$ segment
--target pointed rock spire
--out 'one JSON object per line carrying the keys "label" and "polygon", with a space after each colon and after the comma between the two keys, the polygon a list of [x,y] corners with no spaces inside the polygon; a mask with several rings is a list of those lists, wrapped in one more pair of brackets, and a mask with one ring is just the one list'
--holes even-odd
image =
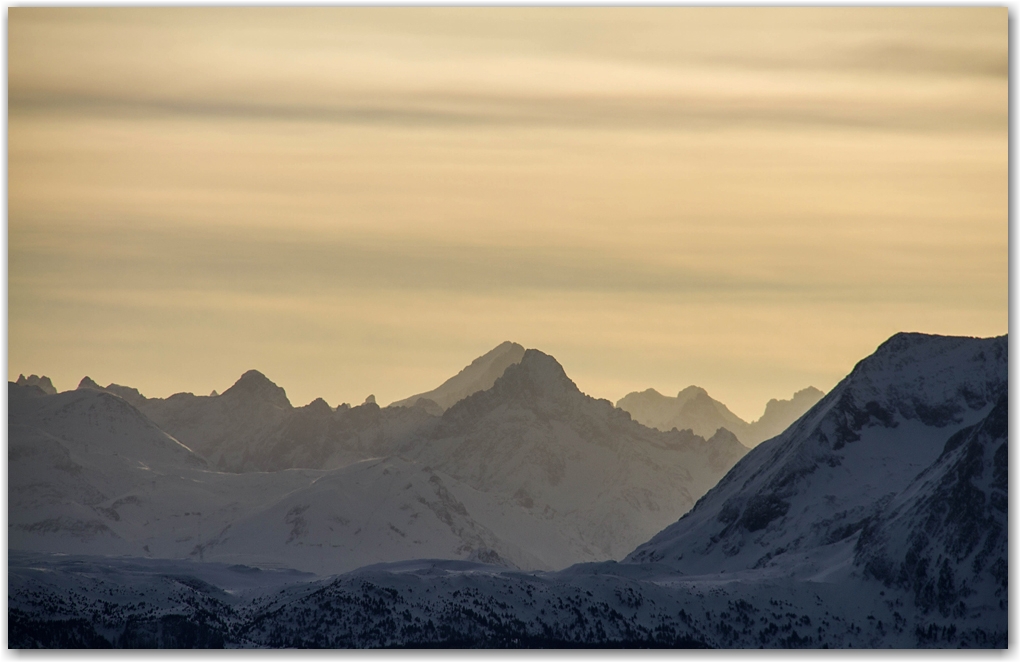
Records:
{"label": "pointed rock spire", "polygon": [[249,370],[240,377],[237,382],[223,393],[221,397],[233,398],[252,399],[288,409],[292,407],[283,388],[278,386],[257,370]]}
{"label": "pointed rock spire", "polygon": [[104,389],[98,384],[88,376],[85,376],[79,383],[76,390],[80,390],[87,389],[103,391]]}

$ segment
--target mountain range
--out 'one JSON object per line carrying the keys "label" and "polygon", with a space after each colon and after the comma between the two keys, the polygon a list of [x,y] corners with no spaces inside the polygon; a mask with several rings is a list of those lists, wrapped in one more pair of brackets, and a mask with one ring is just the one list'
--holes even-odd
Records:
{"label": "mountain range", "polygon": [[647,426],[666,431],[673,429],[691,429],[696,435],[709,436],[722,427],[733,433],[746,446],[753,447],[765,440],[778,435],[822,398],[825,393],[813,387],[808,387],[795,393],[790,400],[770,399],[763,415],[758,420],[748,423],[733,413],[722,403],[714,399],[702,387],[690,386],[679,392],[675,398],[665,396],[652,389],[627,394],[617,402],[617,407],[626,410],[639,422]]}
{"label": "mountain range", "polygon": [[[202,559],[289,567],[325,574],[347,571],[369,563],[419,558],[480,559],[522,569],[557,569],[579,562],[620,558],[691,506],[748,450],[725,430],[707,440],[688,431],[665,433],[642,426],[608,402],[582,394],[553,357],[529,349],[485,390],[475,392],[437,416],[422,406],[330,406],[320,399],[302,407],[292,407],[284,390],[257,371],[249,371],[221,395],[147,398],[134,389],[114,384],[102,387],[86,376],[74,391],[49,396],[36,386],[9,384],[12,490],[9,540],[16,549]],[[106,439],[135,439],[134,445],[110,446]],[[146,451],[168,445],[177,450],[173,456]]]}
{"label": "mountain range", "polygon": [[[422,407],[390,407],[377,412],[421,412],[426,422],[409,435],[375,436],[390,455],[333,469],[290,468],[271,472],[221,473],[122,398],[92,388],[49,396],[36,386],[9,384],[10,432],[9,624],[11,646],[51,645],[325,647],[1005,647],[1008,642],[1008,338],[985,339],[906,334],[895,334],[788,428],[748,452],[727,429],[706,439],[687,429],[664,432],[642,426],[621,409],[581,394],[552,357],[529,349],[492,384],[433,416]],[[326,555],[353,554],[359,568],[331,577],[298,575],[255,558],[259,555],[303,563]],[[434,536],[419,555],[385,558],[391,543],[435,532],[429,513],[469,547],[428,559],[448,542]],[[97,554],[129,554],[143,534],[127,533],[131,527],[173,530],[147,538],[160,549],[149,558],[97,559]],[[612,542],[656,526],[657,530],[618,555]],[[355,554],[349,542],[375,523],[370,545]],[[174,551],[186,532],[197,532],[198,553]],[[361,494],[369,495],[375,508],[339,514]],[[590,555],[591,561],[565,567],[551,560],[563,554]],[[558,535],[562,542],[535,544],[534,537]]]}

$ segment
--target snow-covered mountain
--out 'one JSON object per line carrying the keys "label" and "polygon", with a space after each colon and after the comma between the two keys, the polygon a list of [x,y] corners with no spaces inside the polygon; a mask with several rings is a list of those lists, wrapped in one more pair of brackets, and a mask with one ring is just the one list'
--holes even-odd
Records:
{"label": "snow-covered mountain", "polygon": [[[388,458],[350,464],[236,525],[224,539],[214,541],[219,557],[231,553],[242,562],[253,562],[248,541],[275,541],[276,549],[302,569],[351,568],[353,564],[416,558],[487,558],[523,568],[553,569],[577,562],[618,558],[690,507],[747,449],[725,431],[707,441],[688,432],[661,433],[636,424],[623,412],[581,393],[552,357],[529,349],[519,363],[511,364],[492,387],[461,400],[437,419],[419,407],[378,407],[373,404],[332,411],[322,402],[315,411],[293,410],[280,428],[253,443],[246,457],[255,466],[328,468],[339,447],[346,458]],[[302,536],[291,537],[293,513],[300,511]],[[346,560],[318,560],[330,548]],[[370,512],[354,504],[373,504]],[[376,532],[351,539],[355,532]]]}
{"label": "snow-covered mountain", "polygon": [[863,569],[863,575],[881,581],[886,586],[907,590],[919,611],[964,619],[997,621],[1005,616],[1008,596],[1008,517],[1008,396],[1004,392],[986,417],[977,424],[964,428],[950,437],[938,459],[890,502],[879,515],[866,523],[855,547],[855,565]]}
{"label": "snow-covered mountain", "polygon": [[371,457],[391,454],[385,450],[436,420],[423,408],[380,409],[373,401],[354,407],[343,405],[334,409],[320,398],[303,407],[293,407],[282,389],[257,370],[250,370],[222,394],[207,396],[180,393],[167,398],[134,398],[135,390],[113,384],[103,389],[130,399],[153,421],[204,457],[219,470],[232,472],[277,471],[293,468],[334,469]]}
{"label": "snow-covered mountain", "polygon": [[580,545],[550,521],[535,518],[521,508],[500,503],[492,494],[475,490],[436,470],[397,458],[368,460],[326,473],[270,504],[233,522],[230,528],[203,542],[200,558],[222,562],[282,566],[329,575],[377,563],[422,558],[473,559],[513,568],[548,569],[567,566],[581,556]]}
{"label": "snow-covered mountain", "polygon": [[[257,371],[249,371],[220,396],[181,394],[152,400],[129,388],[112,384],[104,388],[86,377],[75,391],[47,397],[38,388],[11,386],[11,467],[38,491],[50,494],[55,513],[41,514],[12,498],[12,545],[21,549],[190,558],[290,567],[321,573],[344,572],[366,564],[419,558],[482,559],[524,569],[555,569],[578,562],[618,558],[690,507],[747,449],[724,430],[708,441],[689,432],[664,433],[637,425],[626,413],[580,393],[553,358],[532,349],[488,389],[468,397],[437,418],[420,407],[341,406],[335,410],[321,399],[295,409],[283,390]],[[140,440],[151,438],[173,444],[186,458],[149,456]],[[77,527],[101,530],[106,537],[90,536],[87,542],[55,533]],[[59,418],[31,412],[60,408],[65,400],[84,403]],[[55,446],[34,441],[39,436],[56,438]],[[103,463],[115,456],[116,477]],[[98,424],[93,410],[101,404],[105,413]],[[61,472],[64,455],[74,470]],[[51,450],[42,462],[38,448]]]}
{"label": "snow-covered mountain", "polygon": [[[454,558],[482,558],[516,567],[551,567],[572,563],[571,544],[553,525],[533,521],[517,509],[507,514],[490,496],[475,491],[438,472],[397,459],[360,462],[342,469],[233,473],[211,471],[204,460],[157,427],[130,404],[108,392],[87,387],[53,396],[11,383],[9,387],[9,546],[14,549],[73,553],[133,555],[161,558],[221,559],[267,566],[286,566],[327,574],[348,571],[366,564],[426,556]],[[516,538],[534,547],[551,549],[548,562],[525,551]],[[499,535],[478,520],[495,520]]]}
{"label": "snow-covered mountain", "polygon": [[[1008,368],[1006,338],[980,339],[898,334],[880,347],[790,429],[748,453],[689,513],[633,552],[624,562],[585,563],[551,573],[506,569],[506,559],[480,542],[473,561],[419,560],[366,567],[326,581],[226,565],[55,557],[39,553],[10,554],[9,611],[11,645],[168,645],[398,647],[656,646],[685,647],[1003,647],[1007,645]],[[511,475],[549,478],[542,499],[572,478],[540,444],[592,453],[590,484],[604,483],[606,457],[625,465],[663,459],[650,452],[632,455],[612,442],[615,437],[641,448],[684,436],[645,430],[609,404],[579,394],[553,359],[531,350],[490,389],[453,406],[429,433],[406,447],[426,459],[430,450],[457,459],[442,471],[407,460],[366,462],[336,473],[322,472],[269,507],[273,514],[240,518],[235,553],[287,535],[290,546],[311,548],[330,540],[312,531],[312,522],[329,521],[353,500],[351,483],[369,482],[401,507],[405,497],[392,497],[398,480],[423,508],[404,511],[406,521],[383,517],[396,530],[385,544],[413,537],[413,525],[432,514],[473,541],[514,541],[514,536],[470,527],[462,512],[478,512],[489,493],[470,484],[470,480],[514,485],[481,460],[498,459]],[[405,483],[400,461],[419,469],[419,480]],[[548,525],[569,534],[576,521],[562,516]],[[245,481],[261,474],[215,474]]]}
{"label": "snow-covered mountain", "polygon": [[284,391],[257,370],[250,370],[240,377],[235,384],[218,396],[196,396],[190,393],[179,393],[164,399],[148,399],[139,405],[140,409],[159,426],[172,434],[205,458],[216,468],[226,471],[256,470],[251,464],[251,447],[270,430],[278,428],[293,409]]}
{"label": "snow-covered mountain", "polygon": [[833,544],[843,541],[850,547],[861,529],[939,457],[949,437],[984,418],[1007,389],[1007,338],[982,339],[896,334],[865,359],[819,403],[782,434],[750,451],[688,514],[633,552],[630,561],[667,560],[689,574],[774,567],[807,575],[832,567],[827,557],[837,549]]}
{"label": "snow-covered mountain", "polygon": [[797,392],[790,400],[770,399],[761,418],[749,423],[734,414],[722,403],[714,399],[701,387],[689,386],[678,393],[675,398],[662,395],[653,389],[628,394],[619,400],[616,406],[629,412],[636,420],[644,425],[665,431],[673,429],[689,429],[702,436],[710,436],[720,428],[725,428],[734,434],[745,446],[752,447],[780,433],[823,397],[823,393],[812,386]]}
{"label": "snow-covered mountain", "polygon": [[124,553],[138,551],[114,530],[119,520],[117,500],[160,480],[165,469],[173,473],[186,472],[205,466],[205,461],[161,430],[123,400],[110,394],[86,389],[45,396],[38,388],[8,383],[8,538],[11,548],[64,550],[89,544],[100,550]]}
{"label": "snow-covered mountain", "polygon": [[580,392],[553,357],[529,348],[519,363],[511,365],[491,388],[463,399],[444,413],[438,426],[416,446],[403,450],[408,457],[449,474],[473,488],[494,495],[530,512],[536,518],[553,522],[587,547],[588,552],[577,560],[617,559],[693,504],[747,449],[726,432],[707,440],[688,431],[664,433],[644,427],[606,400],[597,400]]}
{"label": "snow-covered mountain", "polygon": [[426,408],[432,413],[439,414],[457,402],[476,392],[489,389],[508,367],[519,362],[525,353],[525,348],[517,343],[505,341],[485,354],[477,358],[455,375],[433,390],[390,403],[389,407],[411,407],[416,405]]}

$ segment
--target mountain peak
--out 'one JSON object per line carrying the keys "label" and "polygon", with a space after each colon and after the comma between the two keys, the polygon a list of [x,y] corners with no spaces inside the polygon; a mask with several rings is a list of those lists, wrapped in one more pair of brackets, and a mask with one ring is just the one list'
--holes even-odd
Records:
{"label": "mountain peak", "polygon": [[390,406],[412,407],[421,398],[433,401],[441,410],[445,410],[461,400],[475,393],[489,389],[504,372],[508,366],[518,363],[525,353],[524,347],[515,342],[505,341],[476,359],[454,376],[448,379],[435,389],[393,402]]}
{"label": "mountain peak", "polygon": [[33,374],[26,378],[23,374],[20,374],[16,384],[23,386],[35,386],[39,388],[45,393],[50,395],[58,393],[48,376],[38,376]]}
{"label": "mountain peak", "polygon": [[527,349],[524,354],[519,364],[520,370],[525,371],[536,380],[549,384],[557,384],[563,386],[569,385],[572,389],[576,389],[574,382],[566,375],[565,371],[555,358],[536,349]]}
{"label": "mountain peak", "polygon": [[308,412],[318,415],[326,415],[330,414],[334,411],[323,398],[319,397],[314,400],[304,407],[302,409]]}
{"label": "mountain peak", "polygon": [[257,370],[252,369],[244,373],[235,384],[225,391],[221,397],[243,397],[247,399],[253,398],[264,401],[273,405],[289,409],[291,405],[283,388],[278,386]]}
{"label": "mountain peak", "polygon": [[511,353],[524,350],[523,346],[515,342],[507,340],[499,344],[492,350],[479,359],[489,356],[492,356],[507,353]]}
{"label": "mountain peak", "polygon": [[555,398],[566,394],[581,393],[577,387],[554,357],[535,349],[527,349],[519,363],[508,367],[501,378],[497,380],[494,389],[504,393],[511,392],[517,393],[526,392],[542,398]]}
{"label": "mountain peak", "polygon": [[711,444],[739,444],[740,442],[735,434],[724,427],[720,427],[716,431],[707,441]]}
{"label": "mountain peak", "polygon": [[815,401],[819,400],[824,396],[824,392],[817,388],[812,386],[807,387],[794,393],[793,398],[795,400],[809,398]]}
{"label": "mountain peak", "polygon": [[677,398],[682,403],[690,399],[698,397],[709,397],[707,391],[703,388],[695,385],[691,385],[677,393]]}
{"label": "mountain peak", "polygon": [[490,410],[503,404],[514,403],[527,409],[546,412],[559,409],[572,399],[585,397],[568,377],[560,364],[551,356],[534,349],[527,349],[518,363],[510,364],[489,389],[475,393],[458,402],[442,415],[448,421],[458,420],[471,413]]}
{"label": "mountain peak", "polygon": [[77,390],[87,389],[98,390],[105,390],[98,384],[88,376],[84,376],[77,387]]}
{"label": "mountain peak", "polygon": [[918,417],[927,420],[955,418],[948,409],[955,409],[962,403],[969,409],[976,409],[996,400],[1005,383],[1005,373],[1008,360],[1008,337],[980,338],[933,335],[918,333],[897,333],[879,346],[873,354],[858,363],[844,381],[852,397],[861,405],[873,400],[901,413],[908,419]]}

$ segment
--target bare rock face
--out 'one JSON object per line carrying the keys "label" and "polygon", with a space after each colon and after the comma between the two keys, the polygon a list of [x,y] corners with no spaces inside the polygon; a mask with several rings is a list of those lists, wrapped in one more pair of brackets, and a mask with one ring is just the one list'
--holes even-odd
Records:
{"label": "bare rock face", "polygon": [[290,409],[292,406],[286,395],[286,391],[271,381],[263,374],[256,370],[249,370],[242,375],[235,384],[225,391],[220,397],[226,400],[231,400],[240,404],[244,404],[257,402],[284,409]]}

